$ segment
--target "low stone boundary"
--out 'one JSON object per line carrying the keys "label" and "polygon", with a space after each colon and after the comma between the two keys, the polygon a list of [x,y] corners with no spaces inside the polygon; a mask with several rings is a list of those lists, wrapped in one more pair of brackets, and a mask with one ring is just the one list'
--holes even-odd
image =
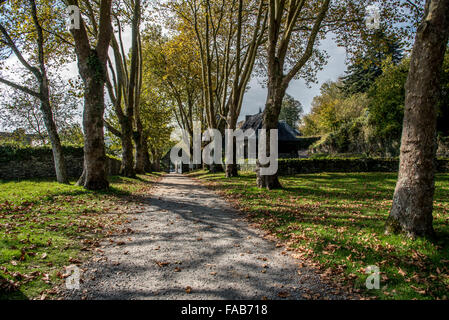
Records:
{"label": "low stone boundary", "polygon": [[[0,180],[18,180],[40,178],[56,178],[51,148],[33,148],[13,149],[9,147],[0,147]],[[77,178],[81,176],[83,169],[83,148],[65,147],[64,152],[69,178]],[[109,175],[117,175],[120,173],[121,161],[108,157],[107,160],[107,168]]]}

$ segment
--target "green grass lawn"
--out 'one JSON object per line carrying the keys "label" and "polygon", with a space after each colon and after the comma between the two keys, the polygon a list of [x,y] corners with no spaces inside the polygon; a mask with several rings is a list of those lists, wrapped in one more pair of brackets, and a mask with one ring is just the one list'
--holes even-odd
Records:
{"label": "green grass lawn", "polygon": [[92,250],[99,246],[98,240],[109,234],[125,230],[123,224],[126,220],[126,214],[130,212],[139,212],[140,204],[135,198],[148,192],[160,174],[151,174],[132,179],[116,177],[111,178],[111,189],[106,192],[94,192],[72,185],[63,185],[47,180],[23,181],[17,182],[0,180],[0,299],[27,299],[56,297],[57,289],[66,275],[64,267],[75,264],[79,264],[87,258]]}
{"label": "green grass lawn", "polygon": [[[239,208],[249,214],[250,219],[286,245],[292,256],[306,259],[310,265],[317,268],[324,279],[332,282],[338,286],[368,296],[384,299],[448,299],[449,292],[449,175],[437,175],[434,217],[434,225],[440,240],[436,242],[420,239],[412,241],[402,236],[384,236],[384,225],[391,205],[397,175],[388,173],[328,173],[290,176],[279,179],[285,189],[270,191],[257,189],[255,182],[255,173],[244,173],[238,178],[226,179],[223,174],[211,174],[201,171],[190,175],[200,179],[221,192]],[[372,265],[379,266],[381,273],[381,290],[367,290],[365,284],[367,276],[365,269]]]}

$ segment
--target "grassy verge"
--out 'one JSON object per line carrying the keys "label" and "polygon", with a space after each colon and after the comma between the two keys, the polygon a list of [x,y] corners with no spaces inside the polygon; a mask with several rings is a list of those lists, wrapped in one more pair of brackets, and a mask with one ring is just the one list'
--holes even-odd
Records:
{"label": "grassy verge", "polygon": [[126,230],[123,225],[127,220],[126,213],[141,211],[141,204],[135,199],[140,195],[148,193],[153,184],[161,174],[151,174],[132,179],[117,177],[111,178],[111,189],[106,192],[94,192],[72,185],[62,185],[51,181],[43,180],[13,182],[9,181],[0,181],[0,299],[20,299],[51,298],[56,297],[58,287],[65,277],[65,267],[83,262],[99,244],[98,240],[107,235]]}
{"label": "grassy verge", "polygon": [[[285,244],[294,257],[305,259],[318,270],[324,279],[347,290],[380,299],[448,299],[449,292],[449,175],[437,175],[434,217],[435,228],[441,240],[434,242],[422,239],[412,241],[400,236],[384,236],[384,224],[390,210],[397,175],[388,173],[328,174],[319,174],[299,175],[281,178],[283,190],[268,191],[257,189],[255,182],[255,173],[244,173],[238,178],[226,179],[223,174],[208,174],[202,171],[190,175],[202,180],[223,194],[239,208],[249,214],[249,218],[277,239]],[[367,277],[366,270],[367,266],[378,266],[381,273],[380,290],[367,290],[365,284]]]}

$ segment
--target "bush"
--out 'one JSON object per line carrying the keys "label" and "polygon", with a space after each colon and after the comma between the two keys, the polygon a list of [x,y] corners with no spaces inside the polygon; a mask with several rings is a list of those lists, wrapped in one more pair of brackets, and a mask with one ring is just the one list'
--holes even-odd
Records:
{"label": "bush", "polygon": [[[52,155],[52,151],[51,147],[47,146],[41,147],[21,147],[13,145],[2,145],[0,148],[0,162],[3,163],[14,161],[32,160],[34,158],[40,158]],[[83,147],[63,146],[63,151],[64,155],[71,155],[75,157],[83,157]]]}
{"label": "bush", "polygon": [[[279,169],[278,173],[282,175],[303,174],[325,172],[349,172],[353,173],[358,172],[397,172],[399,168],[399,158],[327,158],[325,159],[279,159]],[[444,173],[449,172],[449,159],[439,159],[437,162],[437,171]]]}

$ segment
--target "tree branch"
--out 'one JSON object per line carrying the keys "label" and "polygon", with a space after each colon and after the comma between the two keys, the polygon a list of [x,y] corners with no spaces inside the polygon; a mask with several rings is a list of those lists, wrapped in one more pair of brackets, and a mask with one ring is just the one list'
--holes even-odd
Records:
{"label": "tree branch", "polygon": [[301,58],[285,77],[283,80],[283,86],[286,87],[304,65],[308,61],[312,54],[315,41],[321,26],[321,24],[325,17],[329,7],[330,0],[325,0],[325,1],[316,20],[309,37],[308,41],[307,46],[302,57]]}
{"label": "tree branch", "polygon": [[115,129],[112,125],[105,120],[103,120],[105,128],[110,132],[119,138],[122,138],[122,134],[119,130]]}
{"label": "tree branch", "polygon": [[10,47],[21,63],[24,66],[38,78],[41,76],[38,68],[32,66],[25,60],[20,51],[14,43],[6,29],[5,29],[1,23],[0,24],[0,30],[3,35],[6,39],[6,44]]}
{"label": "tree branch", "polygon": [[40,99],[40,94],[30,89],[15,83],[2,78],[0,78],[0,82],[9,86],[13,88],[21,91]]}

